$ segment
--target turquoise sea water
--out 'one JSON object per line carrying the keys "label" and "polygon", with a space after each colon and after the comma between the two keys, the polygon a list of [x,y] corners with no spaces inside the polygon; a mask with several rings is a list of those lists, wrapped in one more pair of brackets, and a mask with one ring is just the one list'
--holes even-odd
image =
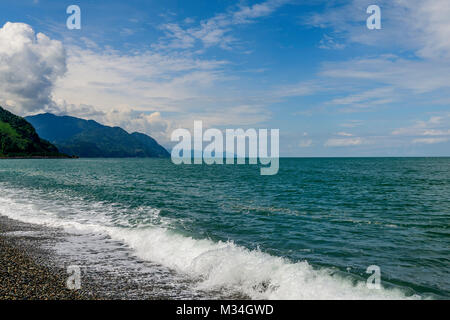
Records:
{"label": "turquoise sea water", "polygon": [[[226,290],[245,294],[252,298],[275,299],[332,298],[450,298],[450,158],[328,158],[324,159],[280,159],[280,172],[274,176],[260,176],[258,167],[253,165],[173,165],[170,160],[150,159],[4,160],[0,161],[0,213],[19,220],[63,228],[69,232],[102,233],[115,240],[122,242],[139,258],[157,263],[193,279],[192,290]],[[368,289],[365,282],[369,275],[365,272],[369,265],[378,265],[381,271],[382,290]]]}

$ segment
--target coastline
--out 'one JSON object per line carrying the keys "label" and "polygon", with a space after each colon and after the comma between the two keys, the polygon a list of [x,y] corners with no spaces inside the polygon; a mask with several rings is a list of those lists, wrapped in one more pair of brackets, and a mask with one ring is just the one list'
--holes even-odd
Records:
{"label": "coastline", "polygon": [[[43,252],[39,245],[39,239],[26,237],[28,232],[38,231],[38,227],[17,222],[0,215],[0,265],[2,266],[0,270],[0,300],[89,300],[95,298],[90,292],[69,290],[66,286],[66,281],[67,275],[55,266],[55,267],[48,266],[43,263],[42,256]],[[24,235],[16,236],[21,233]]]}
{"label": "coastline", "polygon": [[[62,230],[19,221],[0,215],[0,281],[0,300],[171,300],[180,298],[179,293],[183,299],[214,299],[214,297],[201,291],[196,293],[191,292],[189,280],[178,277],[179,283],[171,283],[173,278],[169,276],[172,272],[153,263],[139,260],[135,257],[125,252],[123,257],[128,261],[108,261],[101,258],[96,259],[85,252],[78,256],[73,256],[70,248],[72,239],[77,242],[76,236],[68,234]],[[66,286],[66,281],[70,275],[67,271],[67,266],[79,266],[81,273],[81,290],[69,290]],[[172,288],[176,290],[170,294],[166,292],[167,288]],[[129,261],[133,263],[134,267],[126,266]]]}

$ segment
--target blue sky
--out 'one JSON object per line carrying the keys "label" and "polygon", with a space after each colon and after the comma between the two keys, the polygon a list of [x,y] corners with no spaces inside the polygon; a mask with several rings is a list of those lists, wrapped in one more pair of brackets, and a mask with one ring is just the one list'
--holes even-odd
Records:
{"label": "blue sky", "polygon": [[[96,120],[105,124],[122,126],[129,131],[140,131],[150,134],[167,147],[171,146],[170,133],[177,128],[192,128],[194,120],[203,120],[205,126],[220,128],[280,128],[280,152],[282,156],[450,156],[450,4],[445,0],[395,0],[309,1],[295,0],[225,1],[77,1],[17,0],[0,3],[0,93],[0,104],[19,114],[26,115],[47,111]],[[373,4],[380,5],[382,16],[382,30],[370,30],[366,27],[367,7]],[[81,30],[68,30],[66,26],[66,7],[76,3],[81,9]]]}

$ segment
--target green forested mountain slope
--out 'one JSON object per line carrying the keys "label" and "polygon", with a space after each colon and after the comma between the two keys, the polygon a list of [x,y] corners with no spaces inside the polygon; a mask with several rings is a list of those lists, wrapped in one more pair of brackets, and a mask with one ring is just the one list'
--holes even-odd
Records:
{"label": "green forested mountain slope", "polygon": [[17,157],[67,157],[60,153],[56,147],[49,142],[40,138],[31,124],[27,122],[24,118],[19,117],[0,107],[0,157],[4,158]]}

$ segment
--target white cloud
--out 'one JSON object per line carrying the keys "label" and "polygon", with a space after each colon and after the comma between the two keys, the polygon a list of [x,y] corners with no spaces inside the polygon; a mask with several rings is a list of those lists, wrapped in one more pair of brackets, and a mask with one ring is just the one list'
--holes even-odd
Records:
{"label": "white cloud", "polygon": [[418,144],[433,144],[446,142],[450,140],[450,138],[419,138],[413,140],[413,143]]}
{"label": "white cloud", "polygon": [[352,128],[362,126],[364,122],[360,120],[350,120],[344,123],[340,124],[341,127],[348,128]]}
{"label": "white cloud", "polygon": [[336,41],[337,40],[332,37],[325,34],[322,39],[321,39],[319,44],[319,48],[324,49],[341,49],[345,48],[345,45],[341,43],[336,42]]}
{"label": "white cloud", "polygon": [[27,24],[7,22],[0,30],[0,90],[2,94],[0,98],[0,104],[5,105],[15,112],[20,114],[41,109],[49,108],[53,105],[52,92],[56,79],[64,74],[66,70],[66,56],[65,51],[62,45],[59,41],[49,39],[47,36],[41,33],[35,34],[34,30]]}
{"label": "white cloud", "polygon": [[[155,47],[160,48],[179,48],[184,49],[194,47],[198,40],[204,47],[219,46],[227,50],[236,39],[230,34],[233,26],[252,23],[259,18],[268,16],[280,7],[288,2],[288,0],[266,0],[268,1],[247,6],[242,5],[236,10],[230,10],[227,12],[218,14],[210,19],[202,20],[199,26],[184,28],[178,24],[170,23],[162,25],[160,28],[165,31],[166,37]],[[190,20],[188,24],[190,24],[194,21]]]}
{"label": "white cloud", "polygon": [[346,112],[360,112],[364,110],[373,110],[401,104],[405,105],[421,103],[434,104],[424,95],[432,94],[442,100],[446,98],[450,89],[450,63],[444,61],[430,60],[405,59],[391,54],[387,54],[374,58],[355,58],[349,61],[324,63],[319,74],[322,83],[327,83],[326,89],[338,96],[325,102],[325,106],[334,106],[339,107],[339,111]]}
{"label": "white cloud", "polygon": [[399,128],[391,132],[393,136],[408,137],[414,137],[413,141],[408,140],[409,143],[418,144],[435,144],[450,141],[450,113],[443,113],[443,114],[431,116],[428,120],[424,121],[422,120],[416,121],[412,126]]}
{"label": "white cloud", "polygon": [[290,1],[286,0],[267,0],[267,1],[249,6],[241,6],[240,9],[232,14],[233,22],[234,24],[243,23],[250,23],[254,19],[267,16],[271,14],[281,6]]}
{"label": "white cloud", "polygon": [[403,139],[406,144],[424,145],[428,145],[442,143],[450,141],[450,113],[441,113],[443,114],[433,115],[427,120],[418,120],[412,125],[408,127],[399,128],[392,131],[391,135]]}
{"label": "white cloud", "polygon": [[178,24],[173,23],[169,23],[161,26],[160,27],[165,33],[170,40],[168,43],[161,43],[156,46],[159,48],[179,48],[184,49],[193,47],[196,41],[195,37],[188,32],[181,28]]}
{"label": "white cloud", "polygon": [[386,99],[386,95],[393,95],[393,88],[388,88],[383,87],[361,92],[355,94],[351,94],[341,98],[336,98],[328,102],[329,104],[336,105],[344,105],[356,107],[365,107],[369,105],[377,105],[389,103],[393,101],[393,99]]}
{"label": "white cloud", "polygon": [[428,120],[425,121],[421,120],[415,121],[415,123],[411,126],[397,129],[392,132],[392,135],[407,136],[441,136],[450,135],[450,129],[448,129],[450,126],[450,113],[443,113],[443,114],[431,116]]}
{"label": "white cloud", "polygon": [[430,129],[429,130],[425,130],[423,133],[423,135],[428,136],[435,136],[450,135],[450,129],[446,130],[442,130]]}
{"label": "white cloud", "polygon": [[281,98],[292,97],[306,96],[314,94],[318,92],[327,90],[326,85],[318,81],[306,81],[298,83],[280,86],[271,91],[271,95],[275,97]]}
{"label": "white cloud", "polygon": [[[230,91],[226,85],[228,77],[223,68],[226,61],[204,60],[184,55],[167,53],[163,54],[150,51],[128,55],[106,50],[102,52],[71,46],[68,50],[68,71],[65,77],[58,81],[54,91],[54,95],[60,106],[95,106],[94,114],[100,112],[107,114],[116,111],[125,117],[125,112],[146,113],[158,112],[168,120],[167,114],[179,124],[198,119],[218,125],[249,125],[267,120],[270,115],[265,109],[265,97],[255,98],[252,93],[243,93],[239,91]],[[76,107],[71,107],[70,112],[77,112]]]}
{"label": "white cloud", "polygon": [[368,16],[366,10],[368,6],[374,4],[372,0],[354,0],[350,2],[334,2],[338,5],[330,5],[324,13],[317,13],[310,17],[305,23],[317,27],[333,29],[334,42],[340,40],[344,43],[359,43],[367,45],[390,47],[400,47],[414,51],[418,56],[426,58],[450,58],[450,23],[448,18],[450,14],[450,7],[447,0],[380,0],[375,3],[381,7],[382,17],[382,29],[372,32],[365,29],[365,23]]}
{"label": "white cloud", "polygon": [[447,0],[423,0],[407,1],[403,0],[399,2],[403,5],[407,5],[412,12],[408,26],[412,33],[416,34],[416,40],[419,44],[418,50],[417,52],[419,56],[430,58],[450,58],[450,22],[449,18],[450,14],[450,6]]}
{"label": "white cloud", "polygon": [[99,117],[96,117],[99,122],[109,125],[117,125],[130,132],[142,132],[150,135],[162,144],[166,144],[169,142],[168,138],[172,129],[176,128],[172,128],[173,122],[163,118],[159,112],[148,113],[138,112],[132,110],[120,111],[114,110],[116,111],[109,112]]}
{"label": "white cloud", "polygon": [[196,59],[192,57],[173,54],[162,54],[149,51],[127,54],[122,54],[112,50],[95,51],[74,46],[68,47],[67,74],[57,82],[54,92],[55,97],[61,100],[65,100],[76,105],[92,105],[102,110],[121,109],[133,109],[145,111],[158,111],[175,112],[185,109],[187,104],[193,105],[209,98],[207,93],[212,90],[216,82],[227,80],[222,71],[222,66],[227,62],[221,61]]}
{"label": "white cloud", "polygon": [[301,140],[299,143],[299,147],[304,148],[306,148],[312,146],[313,142],[311,139],[304,139],[306,140]]}
{"label": "white cloud", "polygon": [[[374,4],[372,0],[353,0],[349,2],[332,2],[324,12],[315,14],[303,23],[324,29],[324,37],[319,45],[330,49],[334,49],[356,43],[375,47],[378,56],[357,57],[347,61],[324,63],[321,71],[318,75],[323,83],[326,83],[330,91],[340,92],[338,97],[329,101],[325,104],[340,106],[340,111],[351,112],[369,108],[373,109],[401,103],[416,102],[421,95],[432,93],[438,96],[437,101],[446,101],[450,87],[450,19],[450,7],[447,0],[381,0],[376,4],[381,7],[382,17],[382,30],[368,30],[365,26],[368,15],[366,11],[368,6]],[[346,84],[348,89],[339,91],[335,89]],[[402,57],[391,53],[400,52]],[[380,50],[386,54],[379,54]],[[427,99],[427,104],[432,103]]]}
{"label": "white cloud", "polygon": [[358,137],[354,137],[356,138],[335,138],[329,139],[325,142],[325,146],[328,147],[338,147],[357,146],[363,144],[363,139]]}
{"label": "white cloud", "polygon": [[353,136],[353,134],[345,132],[338,132],[337,135],[342,136],[344,136],[348,137]]}
{"label": "white cloud", "polygon": [[[450,64],[436,61],[409,60],[400,58],[394,55],[385,55],[375,58],[359,58],[348,61],[337,63],[330,63],[324,64],[321,75],[332,78],[365,81],[372,83],[383,84],[384,86],[362,93],[355,97],[357,102],[369,98],[385,97],[392,93],[394,89],[401,90],[408,90],[418,94],[429,92],[440,89],[450,88]],[[384,87],[388,85],[391,87]]]}

